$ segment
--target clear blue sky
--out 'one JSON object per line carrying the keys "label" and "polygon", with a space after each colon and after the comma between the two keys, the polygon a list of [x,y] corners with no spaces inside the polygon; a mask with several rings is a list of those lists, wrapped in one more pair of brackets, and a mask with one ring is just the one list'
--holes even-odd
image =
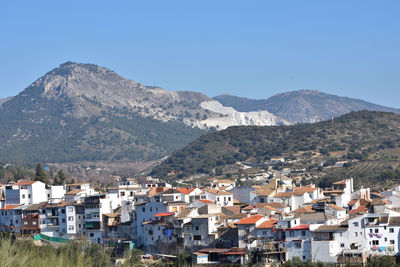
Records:
{"label": "clear blue sky", "polygon": [[148,85],[156,85],[169,90],[190,90],[202,92],[212,97],[224,93],[253,98],[266,98],[277,93],[291,90],[312,89],[334,94],[359,98],[380,104],[400,108],[400,1],[338,0],[330,1],[312,0],[272,1],[263,0],[239,1],[206,0],[196,1],[150,0],[134,1],[9,1],[0,2],[0,98],[15,95],[25,88],[36,79],[65,61],[92,63],[107,67],[126,77]]}

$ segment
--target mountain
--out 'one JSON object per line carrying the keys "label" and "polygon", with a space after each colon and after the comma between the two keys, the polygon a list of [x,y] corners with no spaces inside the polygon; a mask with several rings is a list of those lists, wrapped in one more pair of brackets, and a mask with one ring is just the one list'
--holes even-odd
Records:
{"label": "mountain", "polygon": [[287,121],[294,123],[309,123],[321,121],[340,116],[353,111],[370,110],[400,113],[399,109],[390,108],[378,105],[361,100],[333,95],[311,90],[302,90],[300,91],[295,91],[278,94],[267,99],[258,100],[238,97],[229,95],[221,95],[213,98],[223,105],[228,107],[232,107],[237,110],[243,112],[259,111],[264,110],[269,112]]}
{"label": "mountain", "polygon": [[1,98],[0,101],[0,108],[2,104],[3,104],[12,98],[13,97],[9,97],[7,98]]}
{"label": "mountain", "polygon": [[[388,149],[392,155],[400,155],[400,114],[370,111],[361,111],[359,112],[352,112],[335,119],[316,123],[285,126],[245,126],[231,127],[225,130],[206,134],[179,150],[175,152],[159,165],[153,168],[151,174],[154,176],[165,177],[169,174],[174,174],[180,177],[188,177],[194,174],[204,174],[213,175],[215,168],[223,168],[243,161],[257,163],[264,162],[273,157],[296,158],[300,155],[310,155],[308,158],[304,156],[304,166],[295,168],[308,168],[321,166],[316,163],[320,156],[324,160],[340,155],[343,160],[357,160],[361,162],[375,162],[382,157],[384,167],[388,169],[392,165],[399,166],[398,156],[385,156],[382,151]],[[368,176],[375,171],[373,167],[368,169]],[[175,176],[169,176],[172,181]],[[341,178],[346,174],[341,173]]]}
{"label": "mountain", "polygon": [[190,92],[169,92],[157,87],[150,87],[124,78],[112,71],[95,65],[67,62],[44,75],[19,94],[0,105],[0,160],[20,162],[73,162],[85,160],[98,160],[113,161],[117,160],[146,161],[160,158],[183,146],[206,131],[191,127],[185,122],[197,114],[213,116],[210,112],[199,107],[201,102],[210,100],[206,95]]}

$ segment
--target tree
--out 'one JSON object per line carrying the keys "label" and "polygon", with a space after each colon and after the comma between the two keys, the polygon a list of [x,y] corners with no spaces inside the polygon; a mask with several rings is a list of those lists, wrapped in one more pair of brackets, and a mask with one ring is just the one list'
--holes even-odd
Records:
{"label": "tree", "polygon": [[36,169],[35,179],[36,181],[40,181],[46,184],[50,183],[48,181],[48,180],[47,176],[45,172],[40,163],[38,163]]}
{"label": "tree", "polygon": [[57,173],[54,179],[53,184],[54,185],[63,185],[65,182],[67,177],[66,176],[66,175],[62,169],[60,169]]}

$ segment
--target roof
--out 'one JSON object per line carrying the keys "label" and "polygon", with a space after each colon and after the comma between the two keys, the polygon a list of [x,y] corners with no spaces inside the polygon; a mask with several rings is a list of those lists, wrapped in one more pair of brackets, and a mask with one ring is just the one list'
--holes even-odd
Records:
{"label": "roof", "polygon": [[302,207],[301,207],[293,211],[293,213],[312,213],[316,212],[316,211],[312,209],[312,206],[304,206]]}
{"label": "roof", "polygon": [[219,180],[216,182],[221,183],[227,183],[234,184],[235,182],[231,180],[226,179],[224,180]]}
{"label": "roof", "polygon": [[227,191],[218,190],[212,189],[207,189],[209,190],[205,190],[208,192],[215,195],[232,195],[232,193]]}
{"label": "roof", "polygon": [[300,214],[300,221],[303,223],[309,223],[317,221],[326,221],[327,219],[327,218],[324,212],[316,212],[314,213],[306,213]]}
{"label": "roof", "polygon": [[273,219],[269,218],[270,219],[262,223],[258,226],[255,228],[260,229],[269,229],[273,228],[277,221]]}
{"label": "roof", "polygon": [[258,195],[259,196],[268,196],[274,192],[272,189],[266,188],[260,188],[252,192]]}
{"label": "roof", "polygon": [[362,205],[363,206],[359,206],[358,208],[350,210],[348,214],[351,215],[358,213],[366,213],[368,210],[366,206]]}
{"label": "roof", "polygon": [[22,186],[31,185],[36,182],[39,182],[37,181],[25,180],[21,180],[23,181],[20,181],[14,184],[15,185]]}
{"label": "roof", "polygon": [[11,210],[20,206],[23,206],[19,204],[10,204],[8,205],[4,205],[6,206],[1,209],[3,210]]}
{"label": "roof", "polygon": [[358,199],[352,199],[354,200],[350,200],[347,205],[350,206],[354,206],[358,201]]}
{"label": "roof", "polygon": [[121,216],[121,213],[119,212],[116,212],[112,213],[103,213],[104,216],[108,217],[113,218]]}
{"label": "roof", "polygon": [[310,186],[304,186],[302,187],[294,188],[294,191],[296,194],[311,193],[317,190],[318,190],[318,188]]}
{"label": "roof", "polygon": [[25,210],[28,211],[33,211],[31,210],[35,211],[47,205],[47,202],[39,202],[41,203],[29,205]]}
{"label": "roof", "polygon": [[65,195],[75,195],[80,194],[78,193],[85,191],[81,189],[75,189],[73,190],[72,190],[66,193]]}
{"label": "roof", "polygon": [[272,203],[265,203],[265,206],[269,206],[277,209],[282,208],[288,207],[286,206],[282,203],[278,202],[274,202]]}
{"label": "roof", "polygon": [[198,201],[200,201],[207,204],[214,204],[214,202],[210,200],[205,199],[201,199]]}
{"label": "roof", "polygon": [[345,185],[346,181],[345,180],[341,180],[343,181],[339,181],[332,184],[334,185]]}
{"label": "roof", "polygon": [[185,195],[187,195],[194,191],[196,189],[194,188],[178,188],[177,190],[181,193]]}
{"label": "roof", "polygon": [[301,224],[287,229],[288,230],[308,230],[310,225],[308,224]]}
{"label": "roof", "polygon": [[253,205],[249,205],[245,207],[241,210],[253,210],[254,208],[254,206]]}
{"label": "roof", "polygon": [[216,248],[206,248],[202,249],[196,252],[203,253],[225,253],[230,251],[230,249]]}
{"label": "roof", "polygon": [[342,225],[322,225],[313,231],[318,232],[331,232],[342,231],[346,231],[347,229],[348,228]]}
{"label": "roof", "polygon": [[278,193],[273,197],[280,198],[286,198],[290,197],[294,195],[294,192],[280,192],[282,193]]}
{"label": "roof", "polygon": [[227,210],[230,212],[235,214],[236,213],[240,213],[241,209],[241,207],[239,206],[225,206],[227,207],[222,207],[222,211]]}
{"label": "roof", "polygon": [[328,204],[327,206],[332,209],[340,211],[346,210],[345,209],[336,205],[332,204]]}
{"label": "roof", "polygon": [[399,216],[393,217],[395,216],[391,217],[390,216],[389,222],[389,226],[400,226],[400,218]]}
{"label": "roof", "polygon": [[387,205],[392,203],[385,199],[375,198],[373,199],[372,200],[371,205]]}
{"label": "roof", "polygon": [[221,253],[224,255],[243,255],[246,253],[244,252],[236,251],[238,252],[231,252]]}
{"label": "roof", "polygon": [[264,216],[257,214],[258,215],[253,215],[249,217],[244,218],[238,221],[237,224],[254,224],[258,221],[264,217]]}
{"label": "roof", "polygon": [[174,215],[174,212],[165,212],[163,213],[158,213],[153,216],[155,217],[162,217]]}

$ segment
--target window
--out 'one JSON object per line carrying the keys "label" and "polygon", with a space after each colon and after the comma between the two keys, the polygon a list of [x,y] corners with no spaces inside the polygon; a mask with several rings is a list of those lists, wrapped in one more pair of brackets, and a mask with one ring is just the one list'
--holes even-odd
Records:
{"label": "window", "polygon": [[379,240],[372,240],[372,245],[379,245]]}
{"label": "window", "polygon": [[387,226],[384,226],[384,230],[388,229],[387,228]]}
{"label": "window", "polygon": [[390,244],[393,245],[395,244],[395,240],[390,240]]}
{"label": "window", "polygon": [[63,214],[65,214],[65,209],[62,209],[61,212]]}
{"label": "window", "polygon": [[65,218],[63,218],[62,221],[62,223],[65,223]]}
{"label": "window", "polygon": [[199,226],[197,226],[195,227],[196,231],[199,231]]}
{"label": "window", "polygon": [[340,245],[341,248],[344,248],[345,246],[344,242],[343,244],[342,242]]}
{"label": "window", "polygon": [[355,222],[353,223],[354,227],[358,227],[359,225],[359,223],[357,222]]}
{"label": "window", "polygon": [[68,230],[73,231],[74,230],[74,226],[68,226]]}
{"label": "window", "polygon": [[120,192],[121,197],[125,196],[125,192],[121,191],[123,192]]}
{"label": "window", "polygon": [[394,233],[394,228],[389,228],[389,232],[392,233]]}
{"label": "window", "polygon": [[373,233],[373,229],[370,229],[370,233]]}
{"label": "window", "polygon": [[294,231],[289,231],[289,236],[292,237],[294,236]]}
{"label": "window", "polygon": [[150,212],[152,212],[152,207],[150,207]]}
{"label": "window", "polygon": [[295,244],[295,248],[299,249],[303,246],[301,246],[301,242],[296,242]]}
{"label": "window", "polygon": [[379,229],[377,227],[375,230],[375,233],[379,233]]}
{"label": "window", "polygon": [[145,207],[143,207],[142,210],[142,212],[145,212]]}
{"label": "window", "polygon": [[26,221],[25,220],[24,225],[27,225],[29,223]]}
{"label": "window", "polygon": [[195,240],[201,240],[201,235],[194,235],[193,238]]}
{"label": "window", "polygon": [[48,194],[47,197],[50,198],[50,194]]}
{"label": "window", "polygon": [[90,233],[90,237],[94,237],[94,233]]}
{"label": "window", "polygon": [[68,207],[67,210],[69,212],[73,212],[73,207]]}
{"label": "window", "polygon": [[28,194],[28,198],[31,198],[31,194]]}
{"label": "window", "polygon": [[228,197],[228,201],[231,201],[231,197]]}
{"label": "window", "polygon": [[387,242],[387,238],[385,236],[384,241]]}
{"label": "window", "polygon": [[22,194],[22,198],[25,199],[25,194]]}
{"label": "window", "polygon": [[72,216],[68,216],[68,221],[73,221],[74,219],[74,217]]}
{"label": "window", "polygon": [[306,231],[301,231],[301,235],[304,236],[306,235]]}
{"label": "window", "polygon": [[35,221],[33,221],[32,224],[35,225],[38,223]]}
{"label": "window", "polygon": [[355,231],[354,236],[357,237],[358,235],[357,231],[356,233]]}
{"label": "window", "polygon": [[18,220],[16,218],[15,223],[18,224]]}

